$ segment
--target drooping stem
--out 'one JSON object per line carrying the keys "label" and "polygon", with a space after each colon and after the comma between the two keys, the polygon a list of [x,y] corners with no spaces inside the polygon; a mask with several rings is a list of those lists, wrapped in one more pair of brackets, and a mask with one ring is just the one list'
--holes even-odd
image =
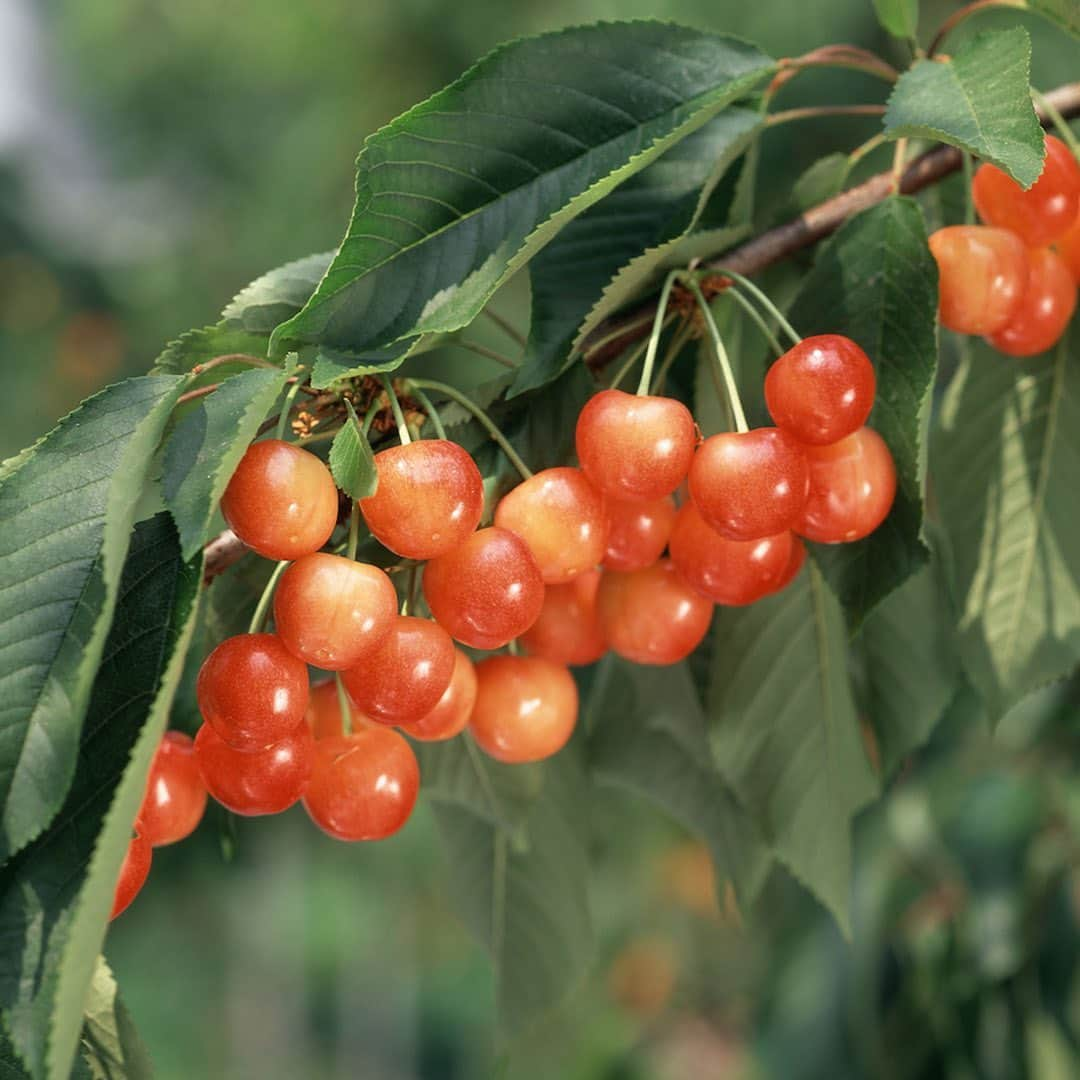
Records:
{"label": "drooping stem", "polygon": [[642,371],[637,390],[638,395],[648,394],[651,383],[654,364],[664,323],[664,318],[671,292],[676,282],[685,272],[677,269],[668,273],[662,285],[652,329],[648,342]]}
{"label": "drooping stem", "polygon": [[483,308],[483,314],[488,318],[508,336],[524,349],[527,343],[525,336],[518,331],[507,319],[500,315],[489,307]]}
{"label": "drooping stem", "polygon": [[494,361],[512,370],[518,367],[517,362],[501,353],[488,347],[470,340],[455,338],[452,343],[466,350]]}
{"label": "drooping stem", "polygon": [[848,166],[849,170],[854,168],[856,164],[869,154],[875,150],[885,142],[885,135],[880,133],[873,136],[849,153],[848,158]]}
{"label": "drooping stem", "polygon": [[[609,389],[617,389],[643,354],[647,346],[647,340],[642,340],[635,348],[631,350],[629,355],[625,361],[621,366],[609,385]],[[669,321],[665,318],[665,324]]]}
{"label": "drooping stem", "polygon": [[873,117],[885,115],[885,105],[866,104],[860,105],[812,106],[788,109],[769,114],[765,121],[767,128],[798,120],[840,116],[863,117]]}
{"label": "drooping stem", "polygon": [[668,347],[658,370],[650,391],[654,395],[660,393],[664,385],[668,373],[671,367],[680,354],[683,348],[693,333],[693,325],[691,320],[687,320],[684,325],[677,330]]}
{"label": "drooping stem", "polygon": [[342,734],[347,736],[352,733],[351,712],[351,706],[340,672],[335,672],[335,682],[342,730]]}
{"label": "drooping stem", "polygon": [[274,437],[278,440],[284,439],[288,423],[291,410],[300,385],[299,380],[290,387],[286,394],[277,421]]}
{"label": "drooping stem", "polygon": [[723,294],[733,300],[756,325],[767,340],[777,356],[781,356],[786,351],[755,306],[742,294],[737,285],[729,289]]}
{"label": "drooping stem", "polygon": [[359,524],[361,515],[359,501],[354,499],[351,506],[346,551],[346,556],[350,561],[355,561],[358,548],[359,536]]}
{"label": "drooping stem", "polygon": [[381,379],[388,398],[397,428],[400,441],[402,445],[407,445],[412,442],[401,406],[391,380],[387,375],[382,375]]}
{"label": "drooping stem", "polygon": [[206,396],[214,392],[220,387],[221,383],[214,383],[185,392],[177,398],[177,405]]}
{"label": "drooping stem", "polygon": [[905,159],[908,146],[908,140],[905,136],[896,140],[891,175],[891,186],[893,194],[899,194],[904,171]]}
{"label": "drooping stem", "polygon": [[279,370],[279,365],[253,355],[238,353],[218,355],[205,362],[196,364],[191,370],[191,375],[200,375],[219,366],[231,363],[245,364],[251,366]]}
{"label": "drooping stem", "polygon": [[414,386],[413,393],[417,400],[428,416],[432,423],[437,437],[443,440],[447,438],[445,429],[438,411],[424,391]]}
{"label": "drooping stem", "polygon": [[728,356],[708,303],[697,281],[690,277],[687,281],[687,286],[695,297],[704,319],[713,345],[713,355],[722,375],[728,400],[734,417],[736,431],[743,433],[749,430]]}
{"label": "drooping stem", "polygon": [[771,299],[752,281],[742,274],[725,267],[710,269],[711,274],[730,278],[741,286],[754,297],[767,313],[773,317],[779,326],[791,340],[793,344],[797,344],[802,340],[802,336],[795,330]]}
{"label": "drooping stem", "polygon": [[255,634],[260,632],[265,622],[277,583],[285,569],[291,564],[287,559],[277,563],[260,597],[249,625],[249,633]]}

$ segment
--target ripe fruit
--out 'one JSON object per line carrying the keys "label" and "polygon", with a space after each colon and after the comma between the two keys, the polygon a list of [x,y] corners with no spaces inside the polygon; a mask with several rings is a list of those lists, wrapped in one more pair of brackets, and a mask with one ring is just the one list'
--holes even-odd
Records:
{"label": "ripe fruit", "polygon": [[1004,229],[962,224],[939,229],[929,237],[929,245],[939,269],[939,315],[941,324],[959,333],[985,335],[999,330],[1011,320],[1020,304],[1028,282],[1028,261],[1026,247],[1016,234]]}
{"label": "ripe fruit", "polygon": [[423,717],[434,709],[450,683],[455,663],[455,649],[451,639],[444,629],[431,620],[399,615],[385,639],[362,663],[341,673],[341,677],[352,700],[368,718],[380,724],[393,725],[410,723]]}
{"label": "ripe fruit", "polygon": [[350,841],[383,839],[403,827],[415,804],[419,785],[419,769],[412,749],[401,735],[384,727],[325,738],[316,743],[311,780],[304,798],[304,806],[314,823],[333,838]]}
{"label": "ripe fruit", "polygon": [[136,833],[131,839],[120,869],[114,895],[114,901],[110,916],[110,920],[115,918],[127,908],[144,885],[150,871],[152,859],[152,847],[150,842]]}
{"label": "ripe fruit", "polygon": [[1080,284],[1080,213],[1070,229],[1055,243],[1057,251],[1069,268],[1075,283]]}
{"label": "ripe fruit", "polygon": [[301,721],[289,735],[268,748],[251,752],[239,751],[226,744],[209,724],[204,724],[196,735],[195,750],[206,786],[217,801],[236,814],[254,816],[278,813],[293,805],[304,793],[311,771],[313,739],[308,723]]}
{"label": "ripe fruit", "polygon": [[668,495],[659,499],[648,501],[622,501],[608,500],[607,507],[610,528],[604,560],[604,567],[618,571],[630,571],[643,568],[655,562],[665,550],[677,510],[673,499]]}
{"label": "ripe fruit", "polygon": [[738,606],[749,604],[777,589],[791,557],[792,535],[789,531],[751,541],[729,540],[710,528],[692,503],[686,503],[680,509],[671,536],[671,560],[682,578],[703,596],[719,604]]}
{"label": "ripe fruit", "polygon": [[1064,261],[1052,250],[1044,248],[1028,250],[1029,268],[1028,286],[1011,321],[1001,329],[989,337],[989,341],[998,351],[1014,356],[1031,356],[1045,351],[1053,346],[1065,332],[1077,304],[1077,287]]}
{"label": "ripe fruit", "polygon": [[[329,679],[311,687],[308,707],[305,713],[305,719],[316,740],[332,735],[339,735],[344,733],[336,681]],[[349,710],[350,730],[374,726],[370,720],[357,710],[353,703],[348,701]]]}
{"label": "ripe fruit", "polygon": [[582,469],[599,490],[615,500],[656,500],[674,491],[686,476],[696,441],[696,428],[689,410],[678,400],[660,396],[637,396],[610,388],[594,395],[581,410],[576,427],[576,447]]}
{"label": "ripe fruit", "polygon": [[777,428],[759,428],[743,433],[734,432],[715,435],[705,440],[695,455],[689,474],[689,489],[691,498],[708,524],[729,539],[749,540],[777,534],[790,528],[801,513],[807,497],[808,469],[803,446],[787,433]]}
{"label": "ripe fruit", "polygon": [[281,640],[294,655],[309,664],[327,670],[342,670],[359,662],[385,637],[397,615],[397,594],[388,576],[379,568],[335,555],[317,553],[305,557],[292,564],[281,577],[274,596],[275,629]]}
{"label": "ripe fruit", "polygon": [[494,656],[477,665],[477,696],[470,723],[470,732],[481,749],[496,760],[511,764],[539,761],[553,755],[563,747],[572,735],[578,716],[578,694],[576,684],[566,667],[540,657]]}
{"label": "ripe fruit", "polygon": [[780,592],[795,580],[804,565],[806,557],[806,550],[805,545],[799,536],[791,533],[791,548],[788,563],[781,575],[779,581],[772,590],[773,593]]}
{"label": "ripe fruit", "polygon": [[575,575],[600,563],[606,550],[608,523],[603,497],[581,470],[568,467],[559,467],[541,471],[508,493],[497,505],[494,520],[496,526],[512,531],[525,541],[534,557],[546,584],[556,584],[568,581]]}
{"label": "ripe fruit", "polygon": [[245,453],[231,479],[221,501],[221,510],[229,526],[246,545],[264,557],[277,560],[296,559],[316,551],[328,541],[337,521],[338,499],[334,481],[325,464],[313,454],[292,444],[277,439],[253,443]]}
{"label": "ripe fruit", "polygon": [[161,846],[182,840],[193,832],[202,818],[207,800],[207,793],[195,755],[193,741],[188,735],[178,731],[165,731],[149,770],[146,791],[136,824],[136,831],[153,846]]}
{"label": "ripe fruit", "polygon": [[501,647],[527,630],[537,619],[544,601],[544,584],[540,571],[525,541],[507,529],[492,527],[475,532],[455,550],[430,561],[424,569],[423,588],[428,605],[436,621],[458,641],[473,648],[492,649]]}
{"label": "ripe fruit", "polygon": [[802,443],[823,444],[837,441],[861,427],[870,414],[874,401],[876,382],[874,368],[865,353],[854,341],[842,335],[826,334],[807,338],[794,346],[772,364],[765,378],[765,398],[771,416],[778,427]]}
{"label": "ripe fruit", "polygon": [[596,607],[596,598],[601,576],[600,571],[594,569],[584,572],[568,583],[546,587],[541,615],[528,631],[521,636],[521,643],[529,653],[559,664],[581,666],[593,663],[607,651],[607,643],[600,625]]}
{"label": "ripe fruit", "polygon": [[289,734],[303,718],[308,699],[307,667],[287,649],[275,634],[239,634],[222,642],[204,661],[198,675],[196,690],[198,705],[203,717],[229,745],[241,750],[254,750],[267,747]]}
{"label": "ripe fruit", "polygon": [[444,554],[460,544],[478,526],[483,508],[482,478],[474,461],[462,447],[447,439],[417,441],[385,450],[375,455],[378,483],[377,493],[360,501],[360,509],[371,532],[383,545],[401,556],[424,560]]}
{"label": "ripe fruit", "polygon": [[662,559],[648,568],[630,573],[606,572],[602,577],[597,596],[597,605],[601,626],[612,649],[621,656],[634,662],[649,665],[664,665],[676,663],[691,653],[705,636],[712,618],[713,605],[682,580],[670,559]]}
{"label": "ripe fruit", "polygon": [[455,662],[450,684],[433,710],[419,720],[402,726],[402,730],[411,737],[423,741],[441,741],[454,737],[464,729],[468,722],[476,697],[477,680],[474,665],[467,655],[460,650],[455,650]]}
{"label": "ripe fruit", "polygon": [[825,543],[849,542],[865,537],[880,525],[891,509],[896,487],[896,471],[891,454],[883,439],[872,429],[865,427],[835,444],[821,447],[806,447],[810,469],[810,493],[803,513],[795,528],[796,532],[810,540]]}
{"label": "ripe fruit", "polygon": [[980,217],[989,224],[1008,229],[1018,234],[1028,247],[1039,247],[1048,244],[1063,234],[1073,223],[1080,207],[1080,167],[1067,146],[1053,135],[1046,135],[1046,155],[1042,172],[1033,186],[1026,191],[996,166],[983,163],[976,172],[972,184],[972,196]]}

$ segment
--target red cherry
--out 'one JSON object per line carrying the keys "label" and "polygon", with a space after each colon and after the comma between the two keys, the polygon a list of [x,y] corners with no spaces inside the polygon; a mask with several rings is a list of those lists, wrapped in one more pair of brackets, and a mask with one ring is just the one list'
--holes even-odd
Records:
{"label": "red cherry", "polygon": [[806,557],[806,546],[798,535],[791,534],[791,547],[788,563],[780,577],[780,579],[771,592],[775,593],[780,592],[793,582],[803,567]]}
{"label": "red cherry", "polygon": [[226,744],[209,724],[203,724],[196,735],[195,749],[202,775],[211,795],[229,810],[245,817],[279,813],[291,806],[302,796],[311,773],[313,738],[308,724],[302,721],[290,734],[270,747],[252,752],[239,751]]}
{"label": "red cherry", "polygon": [[493,656],[477,665],[478,691],[470,723],[472,737],[484,752],[498,761],[511,764],[534,762],[550,757],[561,749],[571,737],[577,721],[579,701],[577,687],[567,668],[540,657]]}
{"label": "red cherry", "polygon": [[399,830],[411,814],[419,787],[419,768],[411,747],[401,735],[384,727],[325,738],[316,743],[311,780],[304,798],[304,806],[312,820],[319,828],[336,839],[351,841],[384,839]]}
{"label": "red cherry", "polygon": [[1063,335],[1075,310],[1077,301],[1077,287],[1065,262],[1051,249],[1028,250],[1029,268],[1028,286],[1011,321],[987,339],[997,350],[1008,355],[1024,357],[1038,354],[1051,348]]}
{"label": "red cherry", "polygon": [[473,662],[460,650],[455,650],[455,662],[451,682],[433,710],[419,720],[402,726],[402,730],[409,736],[420,741],[441,741],[452,738],[461,732],[467,724],[476,698],[477,679]]}
{"label": "red cherry", "polygon": [[803,445],[779,428],[759,428],[743,433],[723,433],[706,439],[695,455],[689,474],[689,490],[691,498],[708,524],[729,539],[750,540],[777,534],[790,528],[801,513],[807,497],[808,471]]}
{"label": "red cherry", "polygon": [[267,747],[289,734],[303,717],[309,699],[307,667],[287,649],[275,634],[239,634],[222,642],[204,661],[198,676],[196,689],[199,708],[203,716],[229,745],[242,750],[253,750]]}
{"label": "red cherry", "polygon": [[689,655],[703,639],[711,622],[713,605],[682,580],[670,559],[662,559],[648,568],[630,573],[605,572],[602,577],[597,596],[597,605],[601,626],[612,649],[621,656],[637,663],[649,665],[666,665],[675,663]]}
{"label": "red cherry", "polygon": [[505,495],[496,508],[494,520],[496,526],[509,530],[522,538],[532,552],[546,584],[564,583],[584,570],[597,566],[603,558],[607,543],[608,523],[603,497],[580,470],[568,467],[558,467],[541,471]]}
{"label": "red cherry", "polygon": [[548,586],[545,591],[543,608],[538,619],[521,638],[521,643],[530,654],[541,657],[558,664],[581,666],[593,663],[607,651],[607,644],[600,625],[596,607],[596,597],[601,575],[596,569],[580,574],[570,582],[560,585]]}
{"label": "red cherry", "polygon": [[114,894],[114,901],[109,920],[114,919],[128,907],[142,888],[150,871],[152,859],[152,846],[147,840],[135,834],[130,841],[121,866]]}
{"label": "red cherry", "polygon": [[474,461],[462,447],[449,440],[418,441],[384,450],[374,456],[379,480],[376,494],[360,501],[360,509],[371,532],[386,548],[405,557],[424,560],[444,554],[463,542],[477,527],[483,510],[483,487],[481,475]]}
{"label": "red cherry", "polygon": [[653,563],[662,555],[675,520],[676,507],[670,495],[653,501],[607,501],[607,508],[610,527],[604,562],[605,568],[625,572],[643,568]]}
{"label": "red cherry", "polygon": [[1034,185],[1026,191],[996,166],[983,163],[976,172],[972,184],[972,196],[980,217],[989,224],[1008,229],[1018,234],[1028,247],[1038,247],[1048,244],[1063,234],[1073,223],[1080,208],[1080,167],[1067,146],[1053,135],[1046,135],[1046,155],[1042,172]]}
{"label": "red cherry", "polygon": [[328,541],[337,521],[338,497],[333,479],[325,464],[313,454],[292,444],[277,439],[253,443],[245,453],[232,477],[221,501],[221,510],[229,526],[248,547],[265,557],[277,560],[296,559],[316,551]]}
{"label": "red cherry", "polygon": [[1080,284],[1080,214],[1067,232],[1056,242],[1056,249],[1068,267],[1075,283]]}
{"label": "red cherry", "polygon": [[188,735],[178,731],[165,731],[149,770],[146,791],[136,824],[136,831],[153,846],[162,846],[182,840],[192,833],[201,821],[206,805],[207,793],[195,755],[193,741]]}
{"label": "red cherry", "polygon": [[835,444],[821,447],[807,447],[807,456],[810,466],[810,494],[803,513],[795,528],[798,533],[810,540],[823,543],[849,542],[863,538],[876,529],[886,517],[892,505],[896,487],[896,472],[891,454],[883,439],[872,429],[865,427]]}
{"label": "red cherry", "polygon": [[492,527],[477,531],[455,550],[428,563],[423,576],[424,595],[433,616],[442,627],[463,644],[485,650],[499,648],[526,631],[537,619],[544,601],[543,578],[528,546],[518,535],[503,528]]}
{"label": "red cherry", "polygon": [[692,502],[681,507],[672,532],[670,546],[672,562],[683,579],[702,595],[718,604],[740,606],[752,603],[777,588],[791,558],[792,535],[789,531],[751,541],[728,540],[708,526]]}
{"label": "red cherry", "polygon": [[391,726],[417,721],[433,710],[451,682],[455,660],[455,649],[451,638],[443,628],[431,620],[399,615],[385,639],[362,663],[341,673],[341,677],[351,698],[364,714],[374,722]]}
{"label": "red cherry", "polygon": [[929,237],[929,245],[939,269],[939,315],[941,324],[959,333],[982,335],[994,332],[1010,321],[1019,306],[1028,281],[1028,261],[1026,249],[1018,236],[1008,230],[974,225],[961,225],[939,229]]}
{"label": "red cherry", "polygon": [[610,388],[594,395],[581,410],[576,427],[576,448],[582,468],[598,490],[616,500],[656,500],[674,491],[686,476],[696,441],[696,428],[690,412],[679,400],[659,396],[637,396]]}
{"label": "red cherry", "polygon": [[397,615],[397,594],[388,576],[379,568],[335,555],[316,553],[296,561],[282,575],[274,595],[275,629],[281,640],[294,655],[309,664],[327,670],[339,670],[356,665],[385,637]]}
{"label": "red cherry", "polygon": [[[308,707],[305,713],[305,719],[316,740],[332,735],[339,735],[345,733],[342,723],[340,704],[335,679],[328,679],[311,687]],[[362,714],[349,699],[348,704],[349,711],[350,731],[376,726],[373,722]]]}

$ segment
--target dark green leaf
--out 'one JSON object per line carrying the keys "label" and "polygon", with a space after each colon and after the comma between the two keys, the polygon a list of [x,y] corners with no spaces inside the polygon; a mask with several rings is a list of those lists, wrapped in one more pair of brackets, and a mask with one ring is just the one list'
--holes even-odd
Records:
{"label": "dark green leaf", "polygon": [[[261,357],[265,355],[267,338],[227,324],[222,323],[216,325],[189,331],[167,345],[151,370],[151,374],[184,374],[190,372],[196,365],[205,363],[220,356],[237,354]],[[220,365],[207,374],[202,382],[217,382],[231,375],[248,369],[247,364]]]}
{"label": "dark green leaf", "polygon": [[351,403],[346,399],[348,419],[333,440],[329,455],[329,465],[337,486],[355,501],[375,494],[378,484],[378,477],[373,454],[368,438],[364,435]]}
{"label": "dark green leaf", "polygon": [[85,1005],[80,1050],[82,1059],[88,1067],[93,1080],[149,1080],[154,1075],[151,1060],[120,997],[114,976],[103,957],[99,957],[90,985]]}
{"label": "dark green leaf", "polygon": [[873,0],[874,6],[879,22],[887,32],[899,38],[912,39],[916,36],[919,14],[919,0]]}
{"label": "dark green leaf", "polygon": [[426,335],[413,338],[385,348],[360,352],[337,350],[322,346],[313,350],[315,358],[312,368],[311,384],[317,388],[326,388],[340,381],[395,370],[410,356],[423,351],[438,339],[438,335]]}
{"label": "dark green leaf", "polygon": [[1080,7],[1075,0],[1026,0],[1026,6],[1031,10],[1054,22],[1059,26],[1075,36],[1080,37]]}
{"label": "dark green leaf", "polygon": [[261,276],[238,293],[222,312],[223,323],[261,335],[267,338],[276,326],[300,311],[314,292],[334,257],[334,251],[309,256],[281,266]]}
{"label": "dark green leaf", "polygon": [[528,466],[535,471],[564,464],[573,453],[576,421],[582,407],[595,390],[595,384],[583,363],[573,366],[555,381],[542,388],[516,398],[511,409],[495,407],[492,413]]}

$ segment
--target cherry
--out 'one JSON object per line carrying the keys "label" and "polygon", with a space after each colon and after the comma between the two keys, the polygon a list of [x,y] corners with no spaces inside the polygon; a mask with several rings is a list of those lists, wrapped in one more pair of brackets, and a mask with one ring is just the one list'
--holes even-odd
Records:
{"label": "cherry", "polygon": [[1059,254],[1068,266],[1074,281],[1080,286],[1080,214],[1070,228],[1056,243],[1056,247]]}
{"label": "cherry", "polygon": [[1005,229],[971,225],[960,225],[939,229],[929,237],[929,245],[939,269],[939,315],[941,324],[959,333],[983,335],[995,332],[1011,320],[1020,304],[1028,279],[1028,261],[1026,247],[1017,235]]}
{"label": "cherry", "polygon": [[777,534],[790,528],[801,513],[807,497],[808,469],[803,446],[785,431],[777,428],[760,428],[749,431],[718,434],[706,439],[695,455],[689,474],[689,490],[691,498],[708,524],[728,539],[749,540]]}
{"label": "cherry", "polygon": [[492,527],[475,532],[455,550],[428,562],[423,577],[424,594],[432,614],[439,624],[457,640],[473,648],[492,649],[501,647],[527,630],[537,619],[544,601],[543,577],[529,548],[518,535],[504,528]]}
{"label": "cherry", "polygon": [[474,664],[462,650],[455,650],[455,661],[451,682],[433,710],[419,720],[402,726],[402,730],[412,738],[422,741],[442,741],[456,736],[466,727],[476,698],[477,682]]}
{"label": "cherry", "polygon": [[1008,355],[1024,357],[1038,354],[1052,347],[1064,333],[1076,307],[1077,299],[1077,287],[1066,264],[1056,252],[1045,248],[1028,250],[1029,270],[1028,286],[1011,321],[987,339],[997,350]]}
{"label": "cherry", "polygon": [[383,839],[398,831],[409,817],[416,801],[420,777],[415,755],[406,740],[396,732],[384,727],[325,738],[316,743],[311,780],[304,798],[304,806],[312,820],[319,828],[336,839],[351,841]]}
{"label": "cherry", "polygon": [[566,667],[537,656],[524,657],[500,655],[488,658],[477,665],[477,696],[470,723],[472,737],[483,751],[498,761],[511,764],[534,762],[550,757],[561,749],[571,737],[577,721],[579,703],[576,683]]}
{"label": "cherry", "polygon": [[615,500],[656,500],[674,491],[686,476],[697,438],[695,425],[690,411],[678,400],[660,396],[636,396],[613,388],[596,394],[586,404],[579,415],[576,427],[576,447],[582,469],[599,490]]}
{"label": "cherry", "polygon": [[598,570],[593,569],[582,573],[570,582],[546,587],[542,611],[539,617],[529,630],[522,635],[521,643],[531,655],[538,656],[558,664],[581,666],[593,663],[607,651],[607,643],[600,625],[596,607],[596,598],[601,576]]}
{"label": "cherry", "polygon": [[283,574],[277,586],[274,598],[275,629],[281,640],[294,655],[309,664],[327,670],[342,670],[359,662],[385,637],[397,615],[397,594],[389,578],[381,569],[335,555],[316,553],[296,561]]}
{"label": "cherry", "polygon": [[136,823],[136,831],[153,846],[162,846],[182,840],[192,833],[201,821],[207,801],[207,793],[195,755],[192,738],[179,731],[166,731],[157,749],[149,770],[146,790]]}
{"label": "cherry", "polygon": [[483,509],[483,487],[481,475],[474,461],[462,447],[448,439],[418,441],[390,448],[375,455],[378,483],[377,493],[360,501],[360,509],[371,532],[385,547],[404,557],[424,560],[444,554],[459,545],[478,525]]}
{"label": "cherry", "polygon": [[[308,707],[305,714],[305,718],[316,740],[332,735],[344,734],[339,698],[335,679],[329,679],[311,687]],[[349,701],[349,712],[350,730],[376,726]]]}
{"label": "cherry", "polygon": [[311,771],[314,740],[308,724],[302,720],[287,736],[268,748],[250,752],[237,750],[226,744],[209,724],[203,724],[196,735],[195,749],[201,771],[210,794],[230,811],[247,817],[279,813],[293,805],[304,793]]}
{"label": "cherry", "polygon": [[604,563],[605,568],[624,572],[643,568],[653,563],[662,555],[675,520],[676,508],[670,495],[652,501],[607,501],[607,508],[610,525]]}
{"label": "cherry", "polygon": [[793,582],[803,567],[806,557],[806,546],[798,535],[791,534],[791,548],[788,563],[772,591],[774,593],[780,592]]}
{"label": "cherry", "polygon": [[792,535],[789,531],[751,541],[729,540],[712,529],[703,519],[693,503],[686,503],[680,509],[672,532],[670,546],[671,560],[682,578],[703,596],[718,604],[740,606],[752,603],[778,587],[791,559]]}
{"label": "cherry", "polygon": [[865,537],[880,525],[891,509],[896,487],[896,471],[891,454],[883,439],[872,429],[865,427],[837,443],[821,447],[806,447],[810,470],[810,494],[795,531],[810,540],[825,543],[849,542]]}
{"label": "cherry", "polygon": [[448,633],[434,621],[408,616],[398,616],[386,638],[362,663],[341,673],[341,677],[352,700],[368,718],[377,723],[393,726],[419,720],[433,710],[451,682],[455,660],[455,648]]}
{"label": "cherry", "polygon": [[316,551],[328,541],[337,521],[338,501],[336,486],[326,465],[315,455],[295,445],[279,440],[267,440],[252,444],[243,456],[228,485],[221,501],[221,509],[227,523],[241,541],[262,556],[276,560],[295,559]]}
{"label": "cherry", "polygon": [[671,559],[662,559],[647,568],[629,573],[607,572],[602,577],[597,596],[597,605],[601,626],[612,649],[621,656],[634,662],[649,665],[666,665],[675,663],[689,655],[704,638],[712,618],[713,604],[695,591],[679,575]]}
{"label": "cherry", "polygon": [[1048,244],[1063,234],[1073,223],[1080,208],[1080,167],[1067,146],[1054,136],[1048,134],[1045,138],[1046,155],[1042,172],[1033,186],[1026,191],[996,166],[983,163],[976,172],[972,184],[972,196],[980,217],[989,224],[1009,229],[1018,235],[1028,247],[1038,247]]}
{"label": "cherry", "polygon": [[295,657],[274,634],[239,634],[227,639],[215,648],[204,661],[198,675],[196,689],[198,705],[203,717],[229,745],[241,750],[254,750],[268,747],[291,733],[303,718],[309,697],[307,667]]}
{"label": "cherry", "polygon": [[114,893],[114,900],[109,920],[114,919],[128,907],[142,888],[150,871],[152,859],[152,846],[150,842],[136,833],[131,839],[122,863]]}
{"label": "cherry", "polygon": [[537,562],[546,585],[564,583],[582,571],[597,566],[603,558],[607,543],[608,523],[603,497],[580,470],[568,467],[558,467],[541,471],[519,485],[500,500],[495,512],[495,525],[515,533],[525,541]]}

